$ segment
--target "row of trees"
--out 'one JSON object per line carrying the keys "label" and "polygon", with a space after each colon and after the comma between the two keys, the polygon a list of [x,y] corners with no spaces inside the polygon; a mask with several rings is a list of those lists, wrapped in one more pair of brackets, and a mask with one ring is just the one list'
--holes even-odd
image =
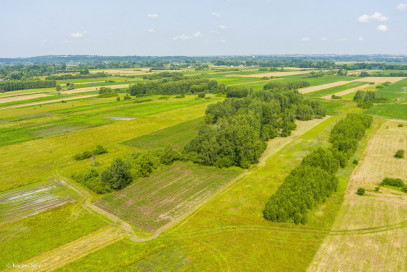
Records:
{"label": "row of trees", "polygon": [[263,86],[264,91],[265,90],[280,89],[286,89],[291,90],[308,87],[310,86],[310,83],[307,81],[271,81]]}
{"label": "row of trees", "polygon": [[56,87],[56,81],[54,80],[9,80],[7,81],[0,81],[0,90],[5,91],[11,91],[27,89],[46,88],[52,87]]}
{"label": "row of trees", "polygon": [[219,167],[239,166],[247,169],[251,164],[256,163],[266,147],[266,141],[277,136],[288,136],[295,127],[294,119],[308,120],[325,116],[325,109],[316,101],[305,100],[297,90],[274,89],[254,92],[246,97],[242,98],[230,98],[207,107],[205,119],[207,123],[201,127],[198,134],[184,149],[184,156],[188,159],[204,165],[215,165]]}
{"label": "row of trees", "polygon": [[121,189],[129,185],[132,181],[142,177],[147,177],[156,169],[161,165],[170,165],[176,160],[181,159],[181,154],[177,151],[172,149],[171,146],[168,146],[161,150],[140,152],[136,152],[128,155],[123,158],[117,158],[112,162],[110,166],[101,169],[97,167],[92,167],[82,172],[73,174],[72,177],[77,182],[82,184],[98,194],[106,193]]}
{"label": "row of trees", "polygon": [[319,204],[324,202],[331,194],[337,190],[338,181],[335,174],[340,167],[345,167],[348,160],[355,152],[359,141],[364,136],[366,129],[372,124],[372,117],[367,115],[357,114],[350,114],[344,119],[338,122],[331,131],[330,140],[332,144],[332,148],[320,148],[305,157],[302,161],[301,165],[294,169],[286,178],[283,183],[267,203],[263,212],[265,219],[275,222],[292,222],[296,224],[305,224],[308,219],[308,211],[314,208]]}
{"label": "row of trees", "polygon": [[69,74],[64,74],[52,75],[45,78],[48,80],[60,80],[79,79],[98,78],[100,78],[109,77],[113,75],[107,73],[101,72],[94,73],[90,74],[89,72],[87,73]]}
{"label": "row of trees", "polygon": [[143,79],[152,80],[160,79],[165,78],[173,78],[173,77],[181,79],[185,77],[184,76],[183,73],[179,72],[161,72],[159,73],[154,73],[150,75],[143,75]]}
{"label": "row of trees", "polygon": [[135,84],[129,86],[129,92],[132,96],[137,95],[150,95],[159,94],[163,95],[182,94],[189,93],[210,92],[215,93],[219,92],[219,88],[217,80],[199,79],[183,79],[185,80],[169,81],[159,81],[139,82]]}

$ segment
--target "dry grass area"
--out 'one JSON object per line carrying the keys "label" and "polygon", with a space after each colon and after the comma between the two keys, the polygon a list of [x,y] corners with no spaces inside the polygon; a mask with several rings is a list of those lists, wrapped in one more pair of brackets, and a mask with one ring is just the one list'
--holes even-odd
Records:
{"label": "dry grass area", "polygon": [[13,269],[13,266],[2,271],[13,271],[17,270],[32,271],[53,271],[85,256],[91,253],[101,249],[122,239],[125,235],[121,230],[111,226],[107,226],[96,231],[90,234],[64,245],[39,255],[17,265],[18,269]]}
{"label": "dry grass area", "polygon": [[[407,159],[394,159],[394,153],[399,149],[407,149],[407,122],[404,122],[404,127],[396,127],[401,121],[388,120],[381,125],[371,138],[359,164],[353,172],[345,195],[345,199],[333,226],[331,234],[340,233],[339,235],[329,235],[321,246],[309,268],[309,271],[407,271],[407,265],[407,194],[381,187],[378,193],[373,190],[385,177],[400,178],[406,181],[407,173]],[[367,190],[365,196],[360,196],[355,193],[359,187],[363,187]]]}
{"label": "dry grass area", "polygon": [[0,100],[0,104],[3,103],[5,103],[19,101],[30,99],[32,99],[49,96],[50,95],[44,94],[33,94],[29,95],[25,95],[15,96],[1,97]]}
{"label": "dry grass area", "polygon": [[[358,87],[357,87],[349,89],[339,92],[335,93],[336,96],[343,96],[347,94],[352,93],[357,91],[368,87],[372,85],[366,84]],[[332,94],[325,96],[324,96],[320,98],[327,99],[331,99],[332,95]]]}
{"label": "dry grass area", "polygon": [[102,87],[108,87],[113,89],[120,88],[125,88],[129,87],[129,84],[120,84],[118,85],[109,85],[105,86],[89,87],[74,89],[75,90],[64,91],[61,93],[65,94],[73,94],[87,92],[99,90]]}
{"label": "dry grass area", "polygon": [[293,75],[306,74],[310,73],[310,71],[292,71],[290,72],[271,72],[258,74],[242,75],[235,75],[237,74],[232,75],[228,75],[226,76],[230,76],[251,77],[268,77],[272,76],[279,77],[289,76]]}
{"label": "dry grass area", "polygon": [[5,109],[18,108],[22,107],[39,105],[51,103],[55,103],[57,102],[74,100],[87,98],[97,96],[96,94],[92,95],[89,95],[72,97],[68,98],[51,100],[36,102],[31,103],[23,104],[12,106],[1,108],[0,109],[0,110]]}
{"label": "dry grass area", "polygon": [[401,80],[407,78],[405,77],[361,77],[356,80],[357,81],[369,82],[380,83],[389,82],[394,83]]}
{"label": "dry grass area", "polygon": [[337,81],[339,82],[335,82],[321,85],[308,87],[307,88],[303,88],[299,89],[299,92],[303,94],[304,94],[321,90],[325,89],[342,85],[350,83],[349,81]]}
{"label": "dry grass area", "polygon": [[118,70],[114,69],[109,69],[111,70],[93,70],[89,72],[93,74],[95,73],[104,72],[109,74],[118,75],[141,75],[146,74],[147,71],[146,70],[136,71],[132,69],[122,69]]}

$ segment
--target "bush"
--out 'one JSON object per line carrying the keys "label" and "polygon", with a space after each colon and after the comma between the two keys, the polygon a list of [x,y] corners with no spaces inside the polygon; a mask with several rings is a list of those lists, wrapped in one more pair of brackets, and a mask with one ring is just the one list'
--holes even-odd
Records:
{"label": "bush", "polygon": [[352,162],[354,165],[358,165],[358,160],[354,159],[356,160],[352,160],[354,161]]}
{"label": "bush", "polygon": [[394,156],[396,158],[400,158],[398,159],[404,158],[404,149],[401,149],[397,151]]}
{"label": "bush", "polygon": [[387,177],[383,179],[383,181],[378,185],[383,186],[388,186],[404,188],[406,186],[403,181],[399,178],[389,178]]}
{"label": "bush", "polygon": [[103,154],[108,152],[103,146],[99,145],[98,145],[91,151],[85,151],[81,153],[79,153],[74,155],[74,159],[80,161],[78,160],[83,160],[92,157],[92,155],[98,155]]}
{"label": "bush", "polygon": [[342,99],[342,97],[340,96],[336,96],[334,93],[331,97],[331,99]]}
{"label": "bush", "polygon": [[198,94],[197,92],[197,96],[200,98],[205,98],[205,93],[203,92],[199,92]]}
{"label": "bush", "polygon": [[398,127],[403,127],[405,125],[401,124],[398,124]]}
{"label": "bush", "polygon": [[112,162],[111,166],[102,172],[100,176],[100,181],[104,184],[108,185],[111,189],[118,190],[124,187],[132,182],[132,178],[130,170],[130,164],[126,162],[119,158],[117,158]]}
{"label": "bush", "polygon": [[131,95],[130,97],[127,93],[123,98],[123,100],[131,100]]}
{"label": "bush", "polygon": [[98,155],[106,153],[108,153],[108,151],[101,145],[97,145],[93,151],[92,154],[94,155]]}
{"label": "bush", "polygon": [[120,101],[120,97],[118,96],[116,99],[116,101]]}
{"label": "bush", "polygon": [[359,187],[356,193],[356,194],[360,195],[364,195],[365,193],[365,189],[360,187],[360,189]]}

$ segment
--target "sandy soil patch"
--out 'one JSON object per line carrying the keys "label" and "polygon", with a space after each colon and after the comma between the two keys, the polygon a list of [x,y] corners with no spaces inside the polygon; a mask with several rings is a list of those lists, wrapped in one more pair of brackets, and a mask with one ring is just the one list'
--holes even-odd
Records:
{"label": "sandy soil patch", "polygon": [[85,92],[95,91],[101,88],[102,87],[108,87],[113,89],[120,88],[125,88],[129,87],[130,84],[122,84],[118,85],[112,85],[102,86],[92,87],[80,88],[72,90],[66,91],[62,91],[63,94],[73,94]]}
{"label": "sandy soil patch", "polygon": [[146,71],[138,71],[123,69],[118,70],[112,69],[108,69],[110,70],[94,70],[89,72],[92,74],[98,73],[100,72],[104,72],[109,74],[118,75],[139,75],[146,74]]}
{"label": "sandy soil patch", "polygon": [[[407,149],[407,122],[390,120],[384,123],[372,136],[359,164],[353,172],[345,194],[345,199],[331,230],[336,231],[340,230],[344,231],[344,235],[329,235],[322,244],[309,267],[309,271],[407,271],[407,266],[406,258],[407,254],[407,194],[381,187],[379,192],[374,192],[374,188],[386,177],[400,178],[406,181],[407,173],[407,159],[395,159],[393,156],[397,149]],[[380,232],[372,232],[365,234],[351,234],[352,230],[359,229],[373,230],[379,228],[385,230]],[[368,191],[363,197],[354,194],[359,187],[363,187]],[[403,122],[405,127],[400,128],[396,126]]]}
{"label": "sandy soil patch", "polygon": [[390,82],[393,83],[401,80],[407,78],[405,77],[361,77],[353,81],[371,82],[378,83]]}
{"label": "sandy soil patch", "polygon": [[342,85],[349,83],[351,83],[348,81],[337,81],[339,82],[335,82],[321,85],[308,87],[307,88],[303,88],[299,89],[299,92],[303,94],[304,94],[321,90],[325,89]]}
{"label": "sandy soil patch", "polygon": [[[372,85],[366,84],[365,85],[361,85],[361,86],[349,89],[339,92],[335,93],[336,96],[342,96],[347,94],[352,93],[357,91],[368,87]],[[325,96],[324,96],[320,98],[327,99],[331,99],[332,95],[332,94]]]}
{"label": "sandy soil patch", "polygon": [[67,101],[81,99],[85,98],[94,97],[98,95],[96,94],[92,95],[80,96],[75,97],[65,98],[58,99],[45,101],[37,102],[32,103],[24,104],[13,106],[8,107],[0,108],[0,110],[4,109],[17,108],[29,106],[46,104],[50,103],[54,103],[63,101]]}
{"label": "sandy soil patch", "polygon": [[32,94],[30,95],[24,95],[16,96],[2,97],[0,99],[0,104],[3,103],[19,101],[31,99],[43,97],[50,96],[46,94]]}

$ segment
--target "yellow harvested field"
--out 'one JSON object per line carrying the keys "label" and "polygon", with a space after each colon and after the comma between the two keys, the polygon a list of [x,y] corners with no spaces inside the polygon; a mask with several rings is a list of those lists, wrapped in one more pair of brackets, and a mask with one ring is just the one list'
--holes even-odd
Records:
{"label": "yellow harvested field", "polygon": [[281,77],[294,75],[303,74],[307,74],[311,72],[309,71],[293,71],[289,72],[273,72],[257,74],[243,75],[233,74],[235,75],[228,75],[226,76],[231,76],[236,77],[234,76],[247,77],[271,77],[269,76]]}
{"label": "yellow harvested field", "polygon": [[89,72],[93,74],[95,73],[104,72],[109,74],[118,75],[138,75],[147,74],[145,73],[149,70],[145,71],[146,70],[139,71],[124,69],[116,70],[113,69],[109,70],[93,70]]}
{"label": "yellow harvested field", "polygon": [[85,92],[95,91],[101,88],[102,87],[108,87],[113,89],[118,88],[125,88],[129,87],[130,84],[122,84],[118,85],[110,85],[104,86],[90,87],[80,88],[72,90],[66,91],[62,91],[63,94],[73,94]]}
{"label": "yellow harvested field", "polygon": [[308,87],[299,89],[299,92],[303,94],[304,94],[321,90],[325,89],[342,85],[349,83],[349,81],[337,81],[339,82],[335,82],[321,85]]}
{"label": "yellow harvested field", "polygon": [[389,82],[393,83],[401,80],[407,78],[405,77],[361,77],[354,81],[357,81],[369,82],[380,83]]}
{"label": "yellow harvested field", "polygon": [[[30,268],[26,271],[53,271],[85,256],[91,253],[101,249],[122,239],[126,235],[121,230],[114,227],[108,226],[76,240],[44,253],[30,259],[20,264],[18,264],[22,267],[26,266]],[[2,271],[16,271],[12,267]]]}
{"label": "yellow harvested field", "polygon": [[[365,85],[361,85],[361,86],[349,89],[339,92],[335,93],[336,96],[342,96],[347,94],[352,93],[357,91],[368,87],[372,85],[366,84]],[[321,97],[321,98],[326,99],[331,99],[332,95],[329,95],[325,96]]]}
{"label": "yellow harvested field", "polygon": [[[407,121],[386,120],[372,136],[364,153],[358,165],[353,172],[345,194],[345,200],[333,225],[331,234],[326,238],[312,261],[308,271],[407,271],[407,194],[387,188],[381,187],[378,193],[373,190],[385,177],[400,178],[406,182],[407,174],[407,159],[394,159],[394,153],[399,149],[407,149]],[[366,188],[366,193],[363,197],[355,194],[359,187]],[[404,127],[397,127],[399,123],[404,123]]]}
{"label": "yellow harvested field", "polygon": [[50,96],[46,94],[32,94],[30,95],[25,95],[15,96],[1,97],[0,100],[0,104],[3,103],[19,101],[30,99],[38,98],[43,97]]}
{"label": "yellow harvested field", "polygon": [[93,97],[97,95],[95,94],[96,95],[91,95],[72,97],[63,99],[59,99],[43,101],[30,103],[17,105],[8,107],[0,108],[0,110],[4,109],[17,108],[29,106],[39,105],[51,103],[55,103],[57,102],[74,100],[86,98]]}

